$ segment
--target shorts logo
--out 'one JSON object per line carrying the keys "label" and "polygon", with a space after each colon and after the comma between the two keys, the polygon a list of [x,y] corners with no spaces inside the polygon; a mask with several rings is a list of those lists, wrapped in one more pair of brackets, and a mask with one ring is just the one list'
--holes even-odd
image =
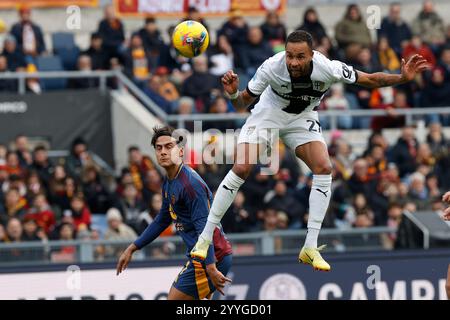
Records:
{"label": "shorts logo", "polygon": [[260,289],[259,294],[259,300],[306,300],[306,290],[302,282],[296,277],[290,274],[286,273],[280,273],[272,276],[265,280]]}
{"label": "shorts logo", "polygon": [[256,127],[257,126],[250,126],[252,127],[248,127],[247,130],[246,134],[249,135],[250,135],[255,131]]}

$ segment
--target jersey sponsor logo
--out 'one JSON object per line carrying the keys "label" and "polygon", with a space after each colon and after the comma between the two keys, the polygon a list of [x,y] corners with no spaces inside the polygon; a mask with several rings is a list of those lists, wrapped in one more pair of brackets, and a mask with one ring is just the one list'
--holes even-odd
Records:
{"label": "jersey sponsor logo", "polygon": [[176,221],[175,226],[176,231],[181,232],[185,231],[184,230],[184,225],[182,223],[178,222],[177,223]]}
{"label": "jersey sponsor logo", "polygon": [[311,87],[311,83],[309,82],[307,83],[292,83],[293,90],[294,89],[300,89],[309,88]]}

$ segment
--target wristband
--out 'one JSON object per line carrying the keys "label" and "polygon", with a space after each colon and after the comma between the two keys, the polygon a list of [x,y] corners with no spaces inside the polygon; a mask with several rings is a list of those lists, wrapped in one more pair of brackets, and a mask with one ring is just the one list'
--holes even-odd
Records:
{"label": "wristband", "polygon": [[232,100],[236,100],[239,96],[240,93],[238,89],[235,93],[230,95],[231,94],[228,94],[230,99]]}

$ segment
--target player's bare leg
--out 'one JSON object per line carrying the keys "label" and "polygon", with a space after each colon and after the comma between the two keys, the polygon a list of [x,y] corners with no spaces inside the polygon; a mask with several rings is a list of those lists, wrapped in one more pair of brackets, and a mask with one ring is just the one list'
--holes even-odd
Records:
{"label": "player's bare leg", "polygon": [[238,191],[241,185],[245,182],[258,158],[258,152],[263,149],[257,144],[241,143],[237,145],[237,149],[235,163],[217,189],[214,200],[211,207],[206,225],[197,242],[191,252],[191,256],[201,259],[205,259],[207,254],[208,247],[212,241],[214,231],[216,227],[220,222],[225,213],[233,202]]}
{"label": "player's bare leg", "polygon": [[167,300],[195,300],[194,297],[191,296],[184,293],[172,286],[170,289]]}
{"label": "player's bare leg", "polygon": [[314,141],[297,147],[295,151],[296,155],[309,167],[313,174],[313,179],[309,202],[309,206],[308,229],[305,243],[299,255],[299,261],[305,263],[310,264],[317,270],[328,271],[331,269],[329,264],[322,258],[319,251],[324,247],[318,247],[317,242],[322,223],[329,205],[331,194],[332,168],[328,153],[327,147],[322,142]]}

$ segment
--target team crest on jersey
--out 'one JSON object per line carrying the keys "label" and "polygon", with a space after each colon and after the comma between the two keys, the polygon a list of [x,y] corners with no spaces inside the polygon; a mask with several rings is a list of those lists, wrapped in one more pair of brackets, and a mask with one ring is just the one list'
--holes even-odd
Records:
{"label": "team crest on jersey", "polygon": [[325,83],[321,81],[313,81],[313,89],[317,91],[323,91],[324,87],[325,87]]}

